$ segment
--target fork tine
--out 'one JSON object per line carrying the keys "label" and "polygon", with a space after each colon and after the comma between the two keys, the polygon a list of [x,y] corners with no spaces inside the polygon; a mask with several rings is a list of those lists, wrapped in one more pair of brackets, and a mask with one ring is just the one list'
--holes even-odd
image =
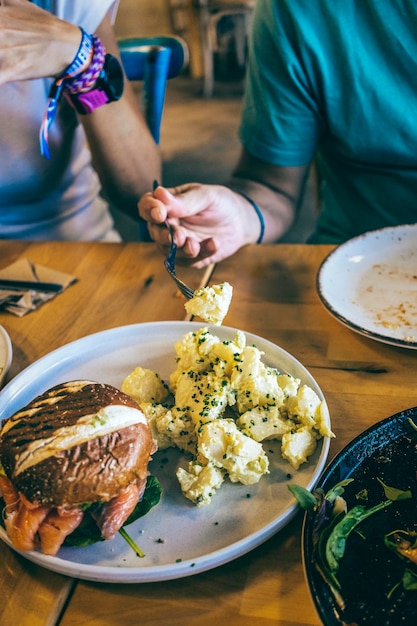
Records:
{"label": "fork tine", "polygon": [[166,268],[168,272],[175,282],[180,291],[187,299],[191,299],[194,295],[194,291],[181,280],[177,276],[174,268],[170,264],[167,258],[164,263]]}
{"label": "fork tine", "polygon": [[194,295],[194,290],[193,290],[188,286],[184,283],[178,279],[177,280],[177,284],[179,288],[182,293],[187,299],[191,299]]}
{"label": "fork tine", "polygon": [[174,239],[172,227],[166,222],[166,225],[170,233],[171,237],[171,247],[169,253],[164,262],[165,267],[170,275],[172,277],[181,293],[188,299],[191,299],[194,295],[194,290],[188,286],[181,280],[177,277],[175,267],[175,262],[176,256],[177,246]]}

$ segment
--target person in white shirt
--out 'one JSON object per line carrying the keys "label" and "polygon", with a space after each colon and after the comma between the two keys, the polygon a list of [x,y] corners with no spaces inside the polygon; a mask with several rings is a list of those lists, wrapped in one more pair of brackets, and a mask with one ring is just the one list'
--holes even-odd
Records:
{"label": "person in white shirt", "polygon": [[[50,158],[41,153],[39,139],[41,126],[48,104],[51,86],[71,65],[80,51],[84,35],[97,36],[105,52],[119,59],[119,52],[112,25],[118,8],[118,0],[1,0],[0,8],[0,238],[38,240],[81,240],[114,241],[121,239],[114,227],[109,208],[111,204],[138,219],[137,202],[141,195],[152,187],[152,181],[159,178],[161,165],[159,150],[148,129],[130,84],[125,78],[122,97],[81,115],[64,96],[59,99],[54,119],[50,126],[47,141]],[[86,72],[89,67],[87,60],[81,69]]]}

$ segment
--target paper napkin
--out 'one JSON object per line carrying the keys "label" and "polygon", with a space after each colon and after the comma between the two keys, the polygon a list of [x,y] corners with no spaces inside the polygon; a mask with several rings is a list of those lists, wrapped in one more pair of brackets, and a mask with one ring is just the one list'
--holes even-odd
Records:
{"label": "paper napkin", "polygon": [[[55,283],[61,285],[63,290],[77,280],[74,276],[37,264],[33,264],[28,259],[24,258],[0,270],[0,279],[39,282]],[[24,291],[10,288],[0,288],[0,307],[17,316],[21,317],[30,312],[37,309],[44,303],[59,295],[59,293],[38,291],[30,288]]]}

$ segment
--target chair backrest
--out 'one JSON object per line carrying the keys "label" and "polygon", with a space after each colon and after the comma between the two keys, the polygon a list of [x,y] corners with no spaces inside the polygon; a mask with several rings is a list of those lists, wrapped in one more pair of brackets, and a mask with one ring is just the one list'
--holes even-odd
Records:
{"label": "chair backrest", "polygon": [[184,40],[176,36],[157,36],[153,37],[135,37],[118,39],[118,43],[122,61],[126,75],[130,81],[143,81],[142,104],[146,121],[156,143],[160,143],[160,128],[164,106],[167,80],[178,75],[188,62],[188,47]]}
{"label": "chair backrest", "polygon": [[189,43],[191,56],[190,61],[190,73],[193,78],[203,79],[203,96],[207,98],[213,96],[215,77],[215,61],[221,61],[219,53],[224,52],[225,58],[229,60],[230,44],[232,39],[236,58],[236,67],[239,77],[243,78],[247,57],[247,45],[256,0],[168,0],[169,15],[173,32],[186,38]]}

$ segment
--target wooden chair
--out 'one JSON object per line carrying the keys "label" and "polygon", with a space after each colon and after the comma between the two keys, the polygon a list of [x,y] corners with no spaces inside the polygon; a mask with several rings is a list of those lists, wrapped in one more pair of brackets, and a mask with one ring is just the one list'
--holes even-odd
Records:
{"label": "wooden chair", "polygon": [[251,25],[252,15],[256,0],[195,0],[196,7],[198,12],[204,71],[203,86],[203,97],[211,97],[214,89],[214,53],[219,50],[219,25],[221,20],[226,17],[231,17],[234,23],[234,34],[236,54],[239,63],[243,68],[246,58],[246,47]]}

